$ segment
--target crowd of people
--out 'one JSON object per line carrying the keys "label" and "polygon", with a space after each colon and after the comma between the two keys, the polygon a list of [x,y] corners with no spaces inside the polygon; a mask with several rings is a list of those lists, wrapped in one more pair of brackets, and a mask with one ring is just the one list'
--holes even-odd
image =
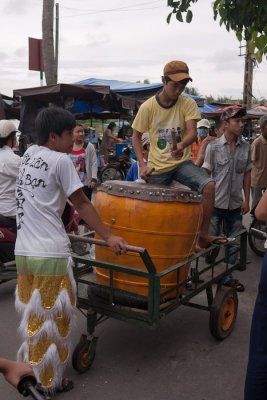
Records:
{"label": "crowd of people", "polygon": [[[34,374],[43,392],[67,391],[73,387],[72,382],[63,377],[63,372],[70,355],[70,334],[73,329],[73,321],[76,293],[76,285],[73,276],[69,242],[61,218],[67,199],[71,200],[82,219],[104,239],[117,255],[126,251],[127,244],[123,238],[114,236],[101,220],[91,202],[91,196],[97,182],[97,160],[94,146],[90,143],[84,149],[84,129],[68,111],[54,107],[49,107],[38,114],[36,121],[38,144],[30,146],[21,159],[11,151],[14,144],[16,129],[12,121],[0,120],[0,215],[14,225],[16,219],[17,235],[15,254],[18,276],[15,305],[21,317],[19,331],[22,337],[22,343],[18,353],[18,362],[29,364],[28,372]],[[203,216],[195,244],[196,253],[214,243],[223,245],[230,254],[229,264],[235,264],[237,253],[232,254],[239,241],[229,243],[228,236],[234,236],[242,227],[242,217],[250,210],[250,191],[252,191],[253,207],[257,205],[263,188],[267,187],[267,116],[260,119],[261,136],[250,145],[242,139],[246,110],[241,107],[228,107],[214,126],[215,135],[211,135],[210,121],[201,118],[196,102],[182,93],[191,78],[187,64],[181,61],[172,61],[165,65],[162,78],[163,87],[160,93],[152,97],[142,104],[132,124],[133,132],[132,140],[137,160],[128,173],[126,180],[168,185],[176,180],[202,195]],[[267,258],[265,257],[252,326],[249,363],[246,384],[246,400],[267,399],[267,349],[265,344],[267,299],[266,284],[266,274]],[[108,163],[108,149],[118,141],[114,133],[117,124],[111,122],[104,134],[100,152]],[[245,290],[244,285],[229,274],[222,283],[240,292]],[[267,193],[256,208],[256,215],[263,220],[267,220],[266,209]],[[7,364],[1,370],[6,376],[13,364]]]}

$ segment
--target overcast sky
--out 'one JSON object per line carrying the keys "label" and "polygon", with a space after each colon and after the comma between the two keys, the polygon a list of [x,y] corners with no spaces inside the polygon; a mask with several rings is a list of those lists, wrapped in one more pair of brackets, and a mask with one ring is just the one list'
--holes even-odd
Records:
{"label": "overcast sky", "polygon": [[[192,7],[193,20],[190,24],[180,23],[174,18],[168,26],[166,18],[171,9],[166,6],[168,0],[59,0],[59,62],[58,83],[72,83],[92,77],[97,78],[133,81],[148,79],[154,83],[160,81],[164,64],[175,59],[185,61],[188,65],[193,81],[191,85],[198,89],[201,95],[228,96],[235,98],[242,98],[244,69],[244,57],[239,57],[239,43],[233,32],[228,33],[224,26],[220,27],[218,21],[213,21],[212,0],[201,0]],[[39,86],[40,80],[38,72],[28,70],[28,37],[42,38],[42,0],[0,0],[0,11],[1,40],[0,49],[0,92],[11,96],[14,89]],[[267,98],[267,61],[265,60],[254,70],[253,93],[256,98]]]}

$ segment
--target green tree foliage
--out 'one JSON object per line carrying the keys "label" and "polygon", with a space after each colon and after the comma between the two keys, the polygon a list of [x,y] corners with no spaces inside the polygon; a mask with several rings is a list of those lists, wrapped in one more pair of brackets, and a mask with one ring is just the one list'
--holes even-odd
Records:
{"label": "green tree foliage", "polygon": [[198,90],[199,89],[197,89],[193,87],[185,87],[185,88],[184,92],[190,95],[196,96],[200,97],[201,96]]}
{"label": "green tree foliage", "polygon": [[[256,58],[258,62],[262,62],[262,56],[267,54],[267,0],[216,0],[212,3],[213,9],[214,19],[219,19],[220,27],[223,23],[228,31],[233,30],[236,34],[238,41],[245,40],[250,51]],[[188,23],[192,22],[193,14],[190,8],[191,8],[192,4],[197,2],[199,0],[182,0],[178,1],[172,0],[167,0],[168,6],[172,8],[172,12],[167,16],[167,23],[170,23],[172,15],[175,15],[177,20],[184,23],[184,19]]]}
{"label": "green tree foliage", "polygon": [[[147,78],[143,80],[143,83],[146,84],[151,84],[151,81],[150,83],[149,78],[148,80]],[[137,83],[141,83],[141,81],[139,80],[137,81],[135,82]]]}

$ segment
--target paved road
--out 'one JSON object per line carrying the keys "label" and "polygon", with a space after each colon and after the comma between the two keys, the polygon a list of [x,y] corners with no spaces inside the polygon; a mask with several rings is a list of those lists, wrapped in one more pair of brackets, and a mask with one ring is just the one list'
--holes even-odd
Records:
{"label": "paved road", "polygon": [[[151,331],[114,320],[108,320],[97,328],[96,333],[99,337],[96,357],[91,370],[80,376],[69,365],[65,374],[75,382],[75,388],[71,392],[56,396],[65,400],[112,400],[160,400],[164,398],[171,400],[242,400],[248,352],[249,333],[252,313],[256,295],[262,259],[254,255],[248,247],[248,256],[252,261],[246,272],[237,272],[235,276],[245,284],[247,290],[239,295],[239,309],[235,328],[229,338],[222,342],[216,341],[209,332],[209,313],[185,307],[181,307],[169,314],[156,331]],[[0,308],[1,330],[0,353],[2,357],[14,359],[20,342],[16,332],[18,321],[14,308],[14,298],[15,280],[0,286]],[[4,400],[13,400],[21,398],[17,392],[0,378],[0,398]],[[76,332],[72,339],[74,345],[78,342],[80,334],[86,330],[86,319],[78,313]]]}

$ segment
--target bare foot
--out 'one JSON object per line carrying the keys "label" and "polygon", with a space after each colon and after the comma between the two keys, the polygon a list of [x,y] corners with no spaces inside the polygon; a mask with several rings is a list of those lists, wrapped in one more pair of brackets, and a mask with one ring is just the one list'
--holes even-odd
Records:
{"label": "bare foot", "polygon": [[200,247],[198,241],[195,245],[194,250],[195,253],[198,253],[205,249],[205,248]]}

